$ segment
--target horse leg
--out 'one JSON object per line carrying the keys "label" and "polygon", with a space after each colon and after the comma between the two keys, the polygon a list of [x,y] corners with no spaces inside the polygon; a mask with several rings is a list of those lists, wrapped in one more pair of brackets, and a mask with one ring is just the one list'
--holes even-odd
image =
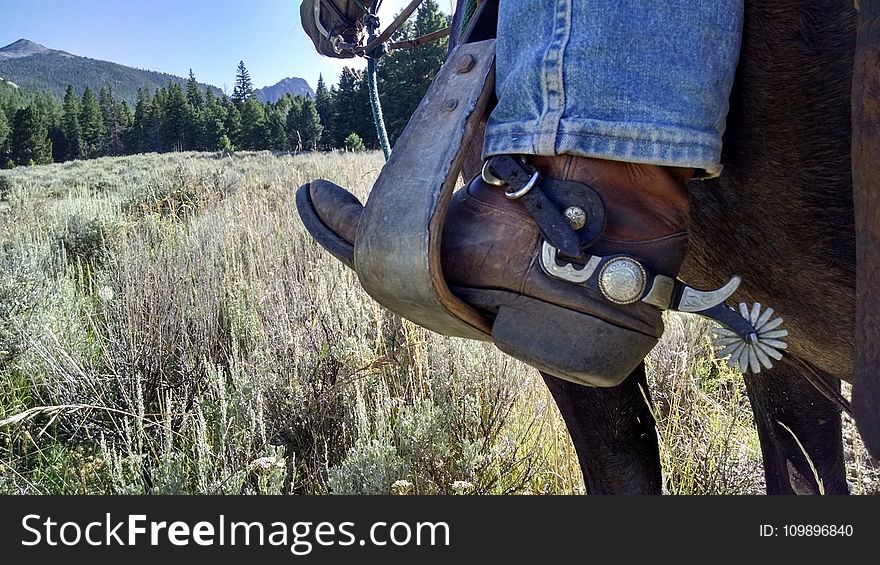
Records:
{"label": "horse leg", "polygon": [[661,473],[658,442],[654,422],[644,395],[648,394],[644,367],[642,363],[621,385],[609,388],[595,388],[577,384],[541,373],[563,417],[577,453],[587,492],[591,494],[661,494]]}
{"label": "horse leg", "polygon": [[[848,494],[843,452],[840,408],[807,382],[794,366],[781,364],[769,374],[745,375],[745,382],[754,413],[763,456],[767,494],[821,494],[815,476],[821,479],[824,494]],[[824,374],[821,376],[838,387],[839,380]]]}

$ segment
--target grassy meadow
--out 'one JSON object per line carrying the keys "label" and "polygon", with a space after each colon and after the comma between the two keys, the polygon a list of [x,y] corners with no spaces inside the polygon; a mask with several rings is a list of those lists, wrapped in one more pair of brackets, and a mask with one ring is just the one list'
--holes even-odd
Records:
{"label": "grassy meadow", "polygon": [[[185,153],[121,157],[17,169],[0,173],[0,493],[53,494],[123,493],[296,494],[552,494],[584,492],[577,459],[560,416],[537,373],[485,344],[437,336],[384,311],[360,289],[355,276],[309,238],[296,215],[293,193],[302,182],[327,177],[365,197],[383,162],[380,153],[277,155],[265,152],[232,154]],[[649,358],[649,378],[656,403],[666,493],[722,494],[763,492],[760,452],[742,379],[713,357],[706,324],[693,316],[669,316],[667,334]],[[852,491],[858,493],[878,491],[877,474],[847,420],[845,438]]]}

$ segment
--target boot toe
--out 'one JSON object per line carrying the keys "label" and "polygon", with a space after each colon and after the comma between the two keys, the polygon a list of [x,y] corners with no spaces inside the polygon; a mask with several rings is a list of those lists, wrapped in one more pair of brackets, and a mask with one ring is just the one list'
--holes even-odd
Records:
{"label": "boot toe", "polygon": [[359,222],[364,207],[357,198],[345,189],[329,181],[323,180],[317,180],[310,183],[309,192],[314,211],[322,222],[340,237],[349,243],[353,244],[355,240]]}

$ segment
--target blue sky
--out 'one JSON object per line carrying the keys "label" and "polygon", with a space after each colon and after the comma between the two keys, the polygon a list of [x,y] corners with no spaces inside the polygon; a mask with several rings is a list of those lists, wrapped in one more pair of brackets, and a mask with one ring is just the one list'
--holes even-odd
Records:
{"label": "blue sky", "polygon": [[[299,0],[260,0],[256,2],[222,0],[0,0],[0,47],[22,38],[78,55],[184,76],[192,68],[199,80],[231,91],[238,62],[243,59],[256,87],[271,85],[288,76],[303,77],[314,89],[319,73],[323,73],[328,84],[336,82],[343,65],[353,65],[352,60],[336,60],[318,55],[299,24]],[[394,16],[409,0],[382,0],[380,18],[383,24],[390,23]],[[451,0],[438,0],[441,9],[450,13]]]}

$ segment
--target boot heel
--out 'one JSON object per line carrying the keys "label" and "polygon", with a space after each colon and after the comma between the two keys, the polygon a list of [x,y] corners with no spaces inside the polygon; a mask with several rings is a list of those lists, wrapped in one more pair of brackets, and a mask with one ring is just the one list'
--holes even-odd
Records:
{"label": "boot heel", "polygon": [[599,318],[524,296],[513,296],[500,306],[492,330],[493,341],[500,350],[540,370],[568,381],[591,386],[607,387],[619,385],[642,361],[657,342],[656,338],[609,323]]}

